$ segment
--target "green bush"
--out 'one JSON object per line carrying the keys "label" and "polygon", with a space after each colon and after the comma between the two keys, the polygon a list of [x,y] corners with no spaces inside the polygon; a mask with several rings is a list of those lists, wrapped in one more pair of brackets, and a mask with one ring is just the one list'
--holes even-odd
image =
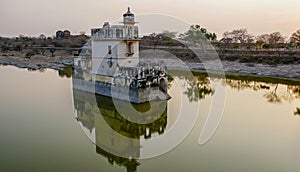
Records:
{"label": "green bush", "polygon": [[267,49],[271,48],[271,44],[266,43],[265,42],[262,46],[263,49]]}
{"label": "green bush", "polygon": [[263,62],[263,58],[262,57],[258,57],[260,58],[257,58],[257,63],[262,63]]}

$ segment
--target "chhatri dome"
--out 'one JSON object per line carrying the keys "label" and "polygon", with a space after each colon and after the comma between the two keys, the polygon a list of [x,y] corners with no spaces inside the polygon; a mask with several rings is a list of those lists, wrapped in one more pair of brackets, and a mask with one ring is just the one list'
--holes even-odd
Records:
{"label": "chhatri dome", "polygon": [[123,17],[131,16],[134,17],[134,14],[132,12],[131,14],[130,7],[128,7],[128,11],[124,14],[123,13]]}
{"label": "chhatri dome", "polygon": [[135,23],[134,16],[134,15],[132,12],[131,14],[130,7],[128,7],[128,11],[124,14],[123,15],[123,22],[128,24],[132,24]]}

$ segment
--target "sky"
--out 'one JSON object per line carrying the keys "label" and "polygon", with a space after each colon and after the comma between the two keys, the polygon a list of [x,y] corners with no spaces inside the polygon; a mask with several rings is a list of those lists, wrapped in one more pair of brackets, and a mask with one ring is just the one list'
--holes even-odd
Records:
{"label": "sky", "polygon": [[[53,36],[57,30],[69,30],[74,34],[78,34],[83,31],[90,35],[90,29],[94,27],[101,27],[104,21],[120,21],[123,13],[127,11],[127,7],[130,6],[133,13],[139,16],[154,14],[151,19],[155,25],[161,25],[161,29],[167,30],[170,29],[176,31],[176,24],[171,22],[171,28],[165,27],[171,19],[176,19],[181,21],[177,23],[177,28],[181,28],[184,25],[197,24],[208,29],[208,31],[217,33],[220,38],[224,32],[240,28],[247,28],[249,32],[255,35],[279,31],[284,35],[288,37],[294,32],[300,28],[300,19],[299,14],[300,4],[300,0],[206,0],[208,1],[200,0],[111,0],[107,1],[101,0],[0,0],[0,36],[4,36],[11,37],[20,35],[35,36],[42,34],[49,36]],[[140,24],[148,21],[141,18]],[[151,28],[147,27],[147,33],[151,32]],[[153,19],[159,21],[154,23]],[[152,32],[159,32],[156,29]],[[165,21],[160,19],[165,17]]]}

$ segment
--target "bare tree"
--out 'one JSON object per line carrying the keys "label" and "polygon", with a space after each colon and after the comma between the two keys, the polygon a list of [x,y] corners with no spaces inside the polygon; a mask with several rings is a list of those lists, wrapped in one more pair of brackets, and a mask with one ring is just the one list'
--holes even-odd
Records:
{"label": "bare tree", "polygon": [[275,32],[270,34],[269,43],[273,45],[277,45],[281,43],[284,43],[285,41],[285,37],[279,32]]}
{"label": "bare tree", "polygon": [[292,34],[291,39],[290,37],[291,42],[295,42],[300,43],[300,29],[298,30]]}
{"label": "bare tree", "polygon": [[277,49],[278,56],[281,57],[280,48],[280,44],[284,43],[285,41],[285,37],[283,36],[282,35],[280,32],[275,32],[270,34],[270,38],[269,41],[272,47]]}
{"label": "bare tree", "polygon": [[249,34],[247,29],[234,29],[236,30],[224,32],[223,37],[224,37],[223,40],[232,40],[233,43],[239,43],[239,46],[240,48],[245,45],[247,45],[248,49],[249,47],[254,41],[254,36],[251,34]]}
{"label": "bare tree", "polygon": [[256,42],[260,44],[267,43],[269,43],[270,38],[270,34],[263,34],[256,37]]}
{"label": "bare tree", "polygon": [[249,34],[247,29],[237,29],[229,32],[228,31],[223,34],[224,38],[230,38],[234,41],[233,42],[244,44],[248,42],[253,42],[254,38],[253,40],[254,36],[250,34]]}
{"label": "bare tree", "polygon": [[256,43],[264,48],[268,48],[271,47],[276,48],[280,48],[280,45],[278,44],[281,44],[285,42],[285,37],[279,32],[273,32],[275,33],[267,34],[263,34],[256,37]]}

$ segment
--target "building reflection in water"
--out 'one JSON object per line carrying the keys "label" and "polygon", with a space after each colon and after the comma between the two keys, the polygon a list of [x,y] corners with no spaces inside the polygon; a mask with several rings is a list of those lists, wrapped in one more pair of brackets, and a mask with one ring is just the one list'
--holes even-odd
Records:
{"label": "building reflection in water", "polygon": [[[117,164],[126,168],[128,172],[132,172],[137,171],[137,166],[141,165],[138,161],[141,147],[140,142],[143,139],[150,139],[153,134],[163,134],[167,124],[167,101],[158,101],[149,103],[139,104],[132,104],[133,108],[137,111],[141,119],[143,119],[143,124],[134,123],[126,119],[124,114],[120,114],[114,105],[116,102],[109,97],[100,96],[77,90],[73,90],[74,100],[74,105],[76,112],[78,122],[91,134],[94,135],[94,141],[96,145],[96,152],[101,155],[107,158],[109,163],[113,164]],[[127,106],[128,102],[121,101],[117,100],[118,106],[122,105]]]}

